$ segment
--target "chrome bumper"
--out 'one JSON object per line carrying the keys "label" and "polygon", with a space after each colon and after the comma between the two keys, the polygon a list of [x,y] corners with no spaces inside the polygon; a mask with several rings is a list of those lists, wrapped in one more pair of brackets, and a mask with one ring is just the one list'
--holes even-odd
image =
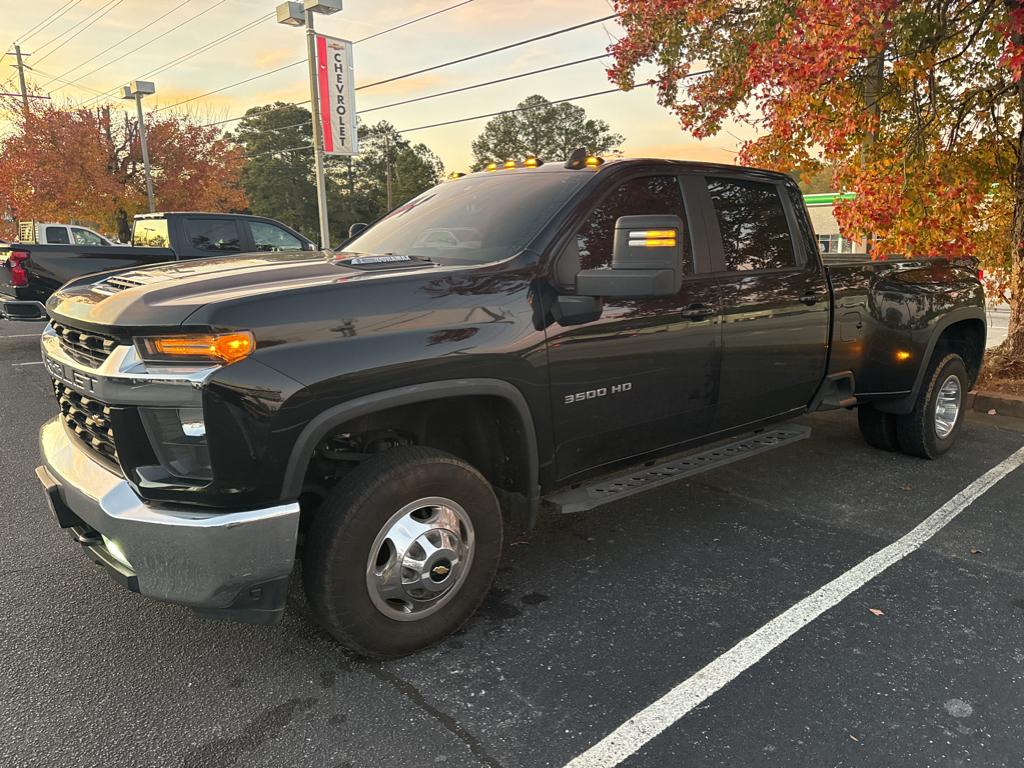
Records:
{"label": "chrome bumper", "polygon": [[191,606],[204,615],[261,623],[276,621],[283,609],[288,578],[294,562],[300,506],[295,502],[262,509],[217,513],[179,506],[162,506],[141,501],[124,478],[94,459],[57,417],[41,427],[40,444],[43,465],[38,473],[62,526],[70,529],[77,540],[122,583],[151,598]]}

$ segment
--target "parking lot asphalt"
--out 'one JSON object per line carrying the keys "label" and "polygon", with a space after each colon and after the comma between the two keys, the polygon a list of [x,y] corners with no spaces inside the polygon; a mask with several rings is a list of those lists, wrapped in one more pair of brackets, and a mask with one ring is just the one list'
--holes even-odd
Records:
{"label": "parking lot asphalt", "polygon": [[[116,586],[56,527],[35,479],[37,428],[56,412],[48,379],[38,362],[38,325],[0,325],[0,510],[0,656],[5,662],[0,681],[0,766],[420,766],[561,767],[792,606],[903,536],[1024,443],[1024,422],[970,413],[955,450],[934,462],[871,450],[861,441],[851,413],[825,413],[800,420],[814,429],[811,439],[580,515],[544,518],[530,537],[508,542],[497,583],[480,613],[457,635],[434,648],[395,662],[371,664],[340,651],[308,617],[300,589],[294,587],[284,623],[268,628],[200,620],[185,608],[149,602]],[[924,544],[825,612],[625,758],[624,766],[1019,766],[1024,755],[1024,575],[1022,571],[1024,468],[1009,473]]]}

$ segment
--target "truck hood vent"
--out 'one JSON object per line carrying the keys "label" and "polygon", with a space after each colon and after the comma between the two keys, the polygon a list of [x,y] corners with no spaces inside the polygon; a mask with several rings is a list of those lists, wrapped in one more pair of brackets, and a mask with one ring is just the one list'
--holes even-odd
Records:
{"label": "truck hood vent", "polygon": [[159,274],[155,275],[141,272],[128,272],[108,277],[92,286],[92,291],[105,295],[110,295],[133,288],[165,281],[167,277]]}

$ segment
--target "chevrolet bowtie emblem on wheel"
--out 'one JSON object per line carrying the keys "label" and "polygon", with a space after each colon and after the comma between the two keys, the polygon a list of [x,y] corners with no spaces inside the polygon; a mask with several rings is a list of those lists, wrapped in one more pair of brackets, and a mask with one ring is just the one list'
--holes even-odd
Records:
{"label": "chevrolet bowtie emblem on wheel", "polygon": [[447,566],[439,564],[432,569],[432,573],[437,576],[442,577],[448,574],[450,570]]}

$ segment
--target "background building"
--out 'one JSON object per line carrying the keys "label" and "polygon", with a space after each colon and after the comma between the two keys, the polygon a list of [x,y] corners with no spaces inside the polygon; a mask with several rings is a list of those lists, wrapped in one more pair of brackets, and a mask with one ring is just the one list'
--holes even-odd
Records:
{"label": "background building", "polygon": [[841,199],[853,199],[855,195],[851,193],[822,193],[804,195],[805,203],[808,209],[812,225],[816,234],[819,250],[823,253],[865,253],[863,243],[842,237],[840,230],[833,211],[835,203]]}

